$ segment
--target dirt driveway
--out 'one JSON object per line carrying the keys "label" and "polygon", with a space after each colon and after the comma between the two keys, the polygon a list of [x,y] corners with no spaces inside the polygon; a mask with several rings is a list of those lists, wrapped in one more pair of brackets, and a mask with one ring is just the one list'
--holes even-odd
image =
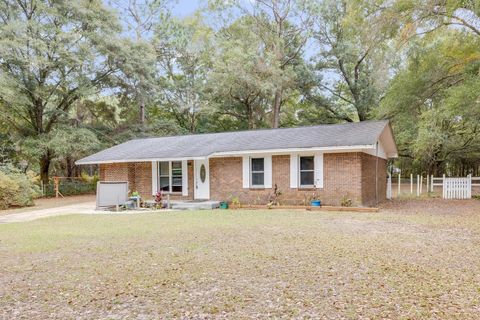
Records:
{"label": "dirt driveway", "polygon": [[90,214],[95,213],[95,195],[80,195],[76,196],[71,196],[63,198],[41,198],[35,200],[35,205],[30,207],[19,208],[4,210],[0,210],[0,224],[7,223],[29,221],[41,218],[76,213]]}
{"label": "dirt driveway", "polygon": [[83,203],[88,202],[95,202],[96,196],[93,194],[88,194],[84,195],[67,196],[63,198],[59,197],[59,198],[52,197],[48,198],[41,198],[35,199],[33,206],[24,207],[16,208],[11,208],[4,210],[0,210],[0,216],[31,211],[36,211],[49,208],[54,208]]}

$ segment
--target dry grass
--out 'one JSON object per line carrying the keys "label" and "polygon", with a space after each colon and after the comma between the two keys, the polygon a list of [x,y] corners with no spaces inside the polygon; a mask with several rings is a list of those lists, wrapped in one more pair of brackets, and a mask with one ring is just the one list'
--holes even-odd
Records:
{"label": "dry grass", "polygon": [[0,225],[0,318],[56,319],[191,318],[334,318],[474,319],[480,314],[480,202],[472,202],[473,210],[468,214],[460,214],[454,205],[450,205],[450,214],[438,214],[431,210],[413,212],[407,203],[398,203],[380,213],[348,213],[291,211],[212,211],[145,214],[122,216],[64,216],[17,224]]}

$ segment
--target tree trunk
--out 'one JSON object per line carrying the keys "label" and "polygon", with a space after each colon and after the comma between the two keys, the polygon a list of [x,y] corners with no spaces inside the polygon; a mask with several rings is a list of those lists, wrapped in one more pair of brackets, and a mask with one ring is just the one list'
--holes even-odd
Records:
{"label": "tree trunk", "polygon": [[140,105],[140,123],[143,125],[145,121],[145,107],[143,103],[143,101]]}
{"label": "tree trunk", "polygon": [[250,130],[254,129],[254,122],[253,107],[247,103],[246,105],[247,113],[248,125],[248,129]]}
{"label": "tree trunk", "polygon": [[275,92],[275,96],[274,100],[273,111],[272,128],[277,128],[279,127],[280,119],[281,99],[282,101],[283,90],[282,88],[278,88]]}
{"label": "tree trunk", "polygon": [[358,112],[357,115],[358,113],[359,120],[360,122],[368,120],[367,116],[362,112]]}
{"label": "tree trunk", "polygon": [[190,117],[190,133],[195,133],[196,129],[196,115],[194,110],[192,110],[194,111],[189,113]]}
{"label": "tree trunk", "polygon": [[75,165],[72,158],[70,157],[66,157],[66,171],[67,177],[73,177],[74,169]]}
{"label": "tree trunk", "polygon": [[49,176],[49,169],[51,161],[51,156],[49,151],[47,151],[40,159],[40,177],[43,182],[44,186],[48,184]]}

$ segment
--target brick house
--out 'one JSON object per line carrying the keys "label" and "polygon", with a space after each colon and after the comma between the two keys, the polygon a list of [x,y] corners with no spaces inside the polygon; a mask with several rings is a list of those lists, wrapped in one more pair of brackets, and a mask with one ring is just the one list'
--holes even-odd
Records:
{"label": "brick house", "polygon": [[235,198],[246,204],[266,204],[273,193],[275,186],[281,194],[279,200],[281,204],[307,204],[314,193],[326,205],[339,205],[343,199],[351,199],[354,206],[374,206],[386,198],[387,160],[398,155],[389,121],[368,121],[366,122],[291,128],[272,129],[135,139],[102,151],[80,160],[76,164],[98,164],[101,181],[128,181],[130,190],[139,192],[144,199],[150,199],[161,189],[172,198],[189,200],[204,199],[230,201]]}

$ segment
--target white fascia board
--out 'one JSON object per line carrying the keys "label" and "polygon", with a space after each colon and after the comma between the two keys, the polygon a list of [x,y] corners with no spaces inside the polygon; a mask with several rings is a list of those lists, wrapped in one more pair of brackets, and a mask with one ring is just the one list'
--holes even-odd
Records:
{"label": "white fascia board", "polygon": [[375,148],[371,149],[366,149],[362,151],[365,153],[374,156],[378,156],[379,158],[388,159],[387,155],[383,147],[383,145],[379,140],[378,145],[378,149],[376,145]]}
{"label": "white fascia board", "polygon": [[208,158],[208,157],[204,156],[206,157],[189,157],[167,158],[158,158],[138,159],[116,160],[94,161],[87,161],[75,162],[76,165],[103,164],[120,163],[142,162],[163,161],[172,161],[193,160],[204,160]]}
{"label": "white fascia board", "polygon": [[387,152],[384,147],[384,145],[381,140],[379,140],[378,145],[378,149],[377,151],[375,146],[374,144],[373,148],[367,149],[362,150],[362,152],[375,156],[378,155],[379,158],[382,158],[388,160],[388,159],[397,158],[398,156],[399,155],[395,152]]}
{"label": "white fascia board", "polygon": [[388,158],[397,158],[398,156],[398,150],[392,128],[390,124],[390,122],[388,122],[385,127],[379,135],[378,134],[377,140],[379,143],[383,143]]}
{"label": "white fascia board", "polygon": [[375,144],[370,145],[343,146],[327,147],[301,148],[275,149],[253,150],[236,151],[220,152],[211,153],[208,158],[231,156],[237,156],[255,154],[278,154],[301,153],[322,152],[326,153],[333,152],[361,152],[366,149],[375,149]]}

